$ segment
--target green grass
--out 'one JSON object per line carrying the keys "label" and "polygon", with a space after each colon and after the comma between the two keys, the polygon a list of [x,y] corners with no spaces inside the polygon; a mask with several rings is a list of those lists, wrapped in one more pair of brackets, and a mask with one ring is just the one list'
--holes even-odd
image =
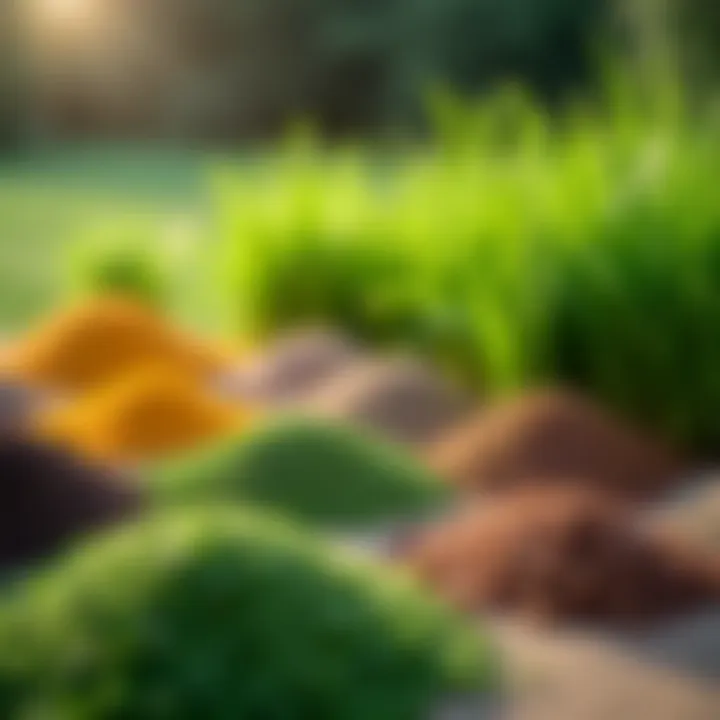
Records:
{"label": "green grass", "polygon": [[[107,225],[82,235],[91,219],[105,215],[104,199],[111,198],[109,221],[114,233],[132,213],[149,212],[153,221],[138,233],[162,248],[158,262],[166,265],[174,282],[169,301],[178,315],[198,324],[258,338],[311,319],[330,322],[374,343],[413,347],[490,393],[503,393],[539,383],[570,381],[687,446],[714,452],[720,443],[717,410],[720,406],[720,257],[720,128],[713,118],[691,117],[670,85],[649,96],[615,82],[601,107],[578,104],[551,118],[517,91],[475,105],[441,95],[434,100],[436,137],[421,147],[324,147],[309,134],[299,134],[251,167],[231,159],[168,152],[104,155],[101,149],[62,158],[0,180],[0,324],[21,326],[68,287],[48,251],[79,240],[100,247]],[[153,241],[179,215],[201,221],[185,245]],[[127,276],[136,270],[126,268],[87,272],[90,277]],[[85,178],[85,186],[58,190],[59,177]],[[214,167],[210,188],[202,183],[203,169]]]}
{"label": "green grass", "polygon": [[202,214],[206,195],[204,191],[206,169],[214,160],[211,156],[198,152],[137,146],[110,146],[85,144],[38,149],[27,155],[0,163],[0,329],[6,332],[21,329],[48,309],[64,294],[71,279],[73,260],[67,249],[79,245],[99,246],[106,240],[136,240],[139,233],[156,236],[164,227],[172,227]]}
{"label": "green grass", "polygon": [[717,410],[720,405],[720,188],[720,134],[715,123],[687,117],[675,93],[658,94],[653,103],[631,91],[617,91],[605,113],[579,106],[552,120],[517,92],[475,106],[441,96],[436,104],[438,139],[426,149],[408,152],[385,170],[381,183],[369,156],[357,149],[327,151],[307,137],[270,162],[264,176],[248,178],[231,171],[217,175],[216,207],[221,239],[215,284],[222,284],[238,331],[262,336],[307,320],[326,320],[375,342],[409,345],[435,358],[490,392],[504,393],[541,382],[570,381],[681,442],[706,450],[716,449],[720,438]]}

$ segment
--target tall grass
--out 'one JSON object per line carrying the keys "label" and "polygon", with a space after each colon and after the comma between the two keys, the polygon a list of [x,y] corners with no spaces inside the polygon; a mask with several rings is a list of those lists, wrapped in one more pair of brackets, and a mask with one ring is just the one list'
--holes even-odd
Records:
{"label": "tall grass", "polygon": [[420,349],[490,392],[506,392],[532,384],[559,381],[575,383],[682,442],[707,450],[717,449],[720,439],[720,264],[720,132],[701,118],[688,118],[674,88],[648,98],[616,83],[601,110],[580,104],[551,119],[518,90],[476,105],[440,93],[434,101],[436,135],[429,147],[401,152],[387,160],[357,147],[327,151],[309,135],[300,135],[255,174],[218,171],[215,187],[217,244],[213,284],[223,288],[225,306],[237,331],[261,336],[306,321],[328,321],[375,342],[405,345]]}

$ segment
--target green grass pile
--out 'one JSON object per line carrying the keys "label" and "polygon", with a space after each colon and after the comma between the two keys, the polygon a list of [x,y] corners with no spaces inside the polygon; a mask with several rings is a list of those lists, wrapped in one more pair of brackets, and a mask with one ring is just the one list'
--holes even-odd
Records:
{"label": "green grass pile", "polygon": [[494,684],[494,661],[481,640],[446,610],[423,596],[406,578],[390,577],[387,571],[330,550],[302,532],[269,518],[220,509],[210,512],[162,516],[96,541],[37,579],[0,607],[0,715],[5,718],[176,720],[308,719],[327,720],[420,720],[445,694],[468,684],[482,690]]}
{"label": "green grass pile", "polygon": [[274,509],[299,519],[328,525],[364,524],[423,515],[446,501],[447,488],[401,451],[349,428],[324,421],[286,417],[237,437],[225,438],[192,454],[159,465],[151,471],[152,490],[162,503],[245,502]]}

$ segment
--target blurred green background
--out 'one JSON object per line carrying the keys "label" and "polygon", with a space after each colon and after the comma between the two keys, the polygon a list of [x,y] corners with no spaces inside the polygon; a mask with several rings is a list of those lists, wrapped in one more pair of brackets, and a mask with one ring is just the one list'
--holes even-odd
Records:
{"label": "blurred green background", "polygon": [[720,217],[716,179],[720,148],[716,96],[720,13],[712,0],[119,0],[32,0],[4,18],[0,139],[0,328],[18,332],[61,300],[87,290],[120,285],[164,305],[186,323],[259,340],[283,328],[311,320],[330,321],[376,343],[409,346],[428,355],[468,381],[498,392],[548,381],[573,381],[681,440],[713,452],[718,442],[720,338]]}

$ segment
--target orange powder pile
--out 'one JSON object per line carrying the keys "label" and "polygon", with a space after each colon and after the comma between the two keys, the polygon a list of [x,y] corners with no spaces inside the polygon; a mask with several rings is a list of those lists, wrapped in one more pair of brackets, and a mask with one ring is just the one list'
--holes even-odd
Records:
{"label": "orange powder pile", "polygon": [[183,335],[167,325],[164,320],[145,307],[127,298],[106,297],[94,299],[87,303],[56,315],[10,351],[4,361],[6,372],[34,384],[72,392],[87,389],[124,373],[134,367],[150,363],[159,363],[197,377],[206,377],[218,371],[223,365],[222,354]]}
{"label": "orange powder pile", "polygon": [[191,447],[235,429],[248,418],[245,413],[215,397],[189,375],[160,366],[150,366],[121,377],[73,402],[45,412],[37,421],[40,435],[90,457],[114,461],[136,461],[150,459]]}

